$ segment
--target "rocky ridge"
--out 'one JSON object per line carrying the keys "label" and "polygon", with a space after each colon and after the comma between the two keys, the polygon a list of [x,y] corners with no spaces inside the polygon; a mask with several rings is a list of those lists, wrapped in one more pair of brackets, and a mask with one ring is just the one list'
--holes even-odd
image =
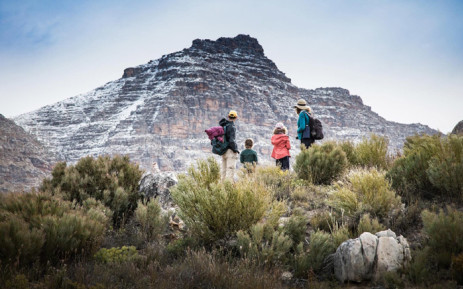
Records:
{"label": "rocky ridge", "polygon": [[437,132],[421,124],[406,125],[387,121],[364,105],[360,97],[350,94],[348,90],[340,88],[301,89],[293,85],[288,77],[278,69],[274,62],[267,58],[262,47],[255,38],[244,35],[239,35],[233,38],[220,38],[216,41],[195,39],[191,47],[169,54],[140,66],[125,69],[122,78],[110,82],[94,90],[16,117],[15,121],[47,145],[64,160],[74,162],[85,155],[116,154],[127,154],[147,170],[156,162],[161,170],[184,170],[197,159],[212,155],[209,141],[203,130],[215,125],[231,108],[238,112],[237,141],[241,149],[245,138],[254,138],[255,148],[262,163],[270,161],[271,146],[270,139],[274,124],[281,120],[288,128],[294,150],[292,156],[297,155],[298,143],[295,139],[296,115],[292,106],[300,98],[306,99],[324,125],[326,139],[348,139],[356,141],[372,133],[389,136],[391,149],[400,148],[406,136],[425,133],[433,134]]}
{"label": "rocky ridge", "polygon": [[452,134],[463,135],[463,120],[459,122],[454,128],[451,133],[452,133]]}
{"label": "rocky ridge", "polygon": [[27,191],[34,187],[38,186],[43,178],[49,175],[56,158],[33,136],[25,132],[24,129],[17,125],[12,121],[0,114],[0,192],[14,192]]}

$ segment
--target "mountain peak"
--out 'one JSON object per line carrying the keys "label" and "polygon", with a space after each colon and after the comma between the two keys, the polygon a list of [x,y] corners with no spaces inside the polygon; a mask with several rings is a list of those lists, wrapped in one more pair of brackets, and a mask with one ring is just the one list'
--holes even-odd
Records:
{"label": "mountain peak", "polygon": [[233,38],[222,37],[214,41],[207,39],[203,40],[199,39],[194,40],[190,49],[196,49],[205,51],[213,54],[218,53],[224,53],[231,54],[236,51],[246,54],[250,54],[255,55],[264,56],[264,50],[262,46],[258,43],[257,39],[256,39],[248,35],[240,34]]}

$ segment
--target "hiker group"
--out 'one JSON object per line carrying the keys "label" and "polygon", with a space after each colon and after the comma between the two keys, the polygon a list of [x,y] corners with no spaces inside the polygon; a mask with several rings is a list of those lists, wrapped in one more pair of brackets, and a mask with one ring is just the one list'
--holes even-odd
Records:
{"label": "hiker group", "polygon": [[[252,139],[245,139],[245,149],[240,153],[235,139],[236,135],[235,121],[238,119],[237,111],[231,110],[228,115],[227,120],[225,117],[219,121],[219,126],[210,128],[206,132],[211,140],[212,152],[222,156],[222,179],[233,179],[238,155],[240,156],[240,162],[244,164],[248,171],[253,171],[258,162],[257,152],[252,149],[254,144]],[[313,116],[312,110],[303,99],[299,99],[294,107],[298,116],[297,127],[297,137],[301,142],[301,146],[307,149],[316,141],[323,138],[323,132],[321,122]],[[274,128],[271,140],[273,147],[271,157],[276,160],[276,165],[283,170],[289,170],[290,164],[290,151],[291,147],[287,129],[282,122],[277,122]]]}

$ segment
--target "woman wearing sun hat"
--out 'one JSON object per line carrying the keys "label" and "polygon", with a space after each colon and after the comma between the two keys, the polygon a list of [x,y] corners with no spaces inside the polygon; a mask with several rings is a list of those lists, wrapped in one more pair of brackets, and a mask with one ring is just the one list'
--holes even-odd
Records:
{"label": "woman wearing sun hat", "polygon": [[228,148],[226,152],[222,156],[222,169],[221,174],[222,180],[229,179],[233,181],[236,167],[236,162],[238,158],[239,154],[238,148],[235,140],[236,134],[235,122],[238,118],[238,114],[235,110],[231,110],[228,114],[228,120],[224,118],[219,121],[219,125],[223,127],[225,132],[224,138],[228,143]]}
{"label": "woman wearing sun hat", "polygon": [[299,99],[294,107],[296,108],[296,113],[298,114],[297,129],[297,137],[306,148],[310,147],[315,140],[311,137],[309,123],[310,119],[309,118],[312,114],[312,109],[309,107],[304,99]]}

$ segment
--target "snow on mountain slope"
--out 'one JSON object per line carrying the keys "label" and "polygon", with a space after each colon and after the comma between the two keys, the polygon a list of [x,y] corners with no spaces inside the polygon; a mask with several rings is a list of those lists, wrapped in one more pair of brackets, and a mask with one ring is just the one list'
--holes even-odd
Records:
{"label": "snow on mountain slope", "polygon": [[245,138],[252,137],[262,162],[270,161],[271,146],[270,139],[274,124],[280,120],[288,127],[294,149],[299,146],[295,139],[296,117],[293,106],[297,99],[304,98],[309,102],[318,118],[322,120],[327,139],[347,139],[358,140],[373,133],[389,136],[392,148],[400,148],[407,135],[437,132],[421,124],[405,125],[387,121],[362,103],[361,97],[350,95],[347,90],[339,88],[322,88],[311,90],[297,88],[273,62],[264,55],[263,49],[255,39],[245,35],[239,35],[233,38],[221,38],[216,41],[204,40],[194,40],[191,47],[136,67],[125,69],[123,77],[89,92],[14,118],[15,121],[47,145],[64,160],[74,162],[85,155],[116,154],[127,154],[148,170],[154,161],[164,170],[183,170],[197,159],[211,155],[209,142],[204,130],[214,125],[232,109],[238,111],[237,140],[241,149]]}

